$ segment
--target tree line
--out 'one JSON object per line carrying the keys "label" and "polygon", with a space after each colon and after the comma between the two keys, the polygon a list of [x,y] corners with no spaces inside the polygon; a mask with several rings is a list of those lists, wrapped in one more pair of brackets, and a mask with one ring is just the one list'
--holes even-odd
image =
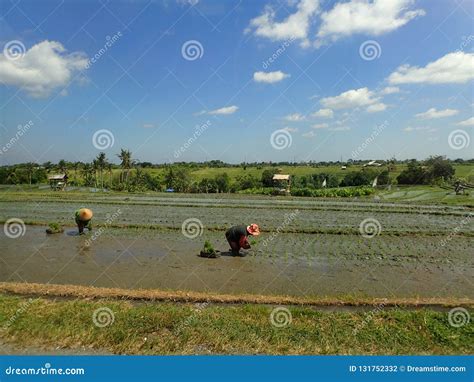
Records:
{"label": "tree line", "polygon": [[[114,164],[109,161],[105,153],[101,152],[90,162],[68,162],[62,159],[58,163],[46,162],[40,165],[32,162],[0,167],[0,184],[44,184],[51,173],[67,174],[69,185],[99,188],[130,192],[151,190],[156,191],[172,190],[176,192],[217,193],[237,192],[245,190],[256,190],[274,187],[273,175],[282,171],[273,162],[235,165],[228,165],[221,161],[181,163],[154,165],[148,162],[140,162],[133,158],[129,150],[122,148],[117,156],[120,164]],[[361,186],[370,186],[377,177],[377,185],[400,184],[432,184],[451,181],[455,174],[454,163],[471,163],[463,160],[452,161],[438,155],[421,162],[414,159],[407,161],[386,160],[381,167],[368,167],[355,171],[350,169],[356,162],[345,163],[347,173],[342,176],[326,171],[305,175],[291,176],[292,189],[311,189]],[[200,180],[193,179],[192,171],[200,168],[222,168],[223,171],[212,177],[206,177]],[[238,166],[244,171],[232,180],[224,169]],[[406,168],[395,178],[393,174],[400,163],[407,163]],[[261,175],[257,176],[245,171],[248,167],[261,170]],[[307,162],[305,166],[323,167],[332,162],[319,162],[318,166]],[[149,168],[162,168],[159,174],[154,174]],[[281,166],[287,162],[279,162]]]}

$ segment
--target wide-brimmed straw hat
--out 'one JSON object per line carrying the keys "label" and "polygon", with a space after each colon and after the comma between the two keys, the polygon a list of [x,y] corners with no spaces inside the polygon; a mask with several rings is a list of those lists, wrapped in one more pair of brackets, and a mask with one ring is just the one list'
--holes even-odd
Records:
{"label": "wide-brimmed straw hat", "polygon": [[79,217],[81,221],[87,221],[89,220],[93,217],[93,213],[90,209],[86,208],[81,208],[79,211]]}
{"label": "wide-brimmed straw hat", "polygon": [[255,236],[259,235],[260,234],[260,230],[258,225],[253,223],[248,226],[247,227],[247,232],[252,235]]}

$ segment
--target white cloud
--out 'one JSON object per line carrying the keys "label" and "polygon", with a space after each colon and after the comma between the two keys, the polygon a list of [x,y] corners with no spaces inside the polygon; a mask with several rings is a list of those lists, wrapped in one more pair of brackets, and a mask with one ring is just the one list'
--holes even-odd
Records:
{"label": "white cloud", "polygon": [[386,104],[382,103],[375,103],[367,107],[367,112],[371,113],[380,112],[386,110],[387,106]]}
{"label": "white cloud", "polygon": [[301,135],[306,138],[312,138],[316,136],[317,135],[313,132],[315,131],[310,131]]}
{"label": "white cloud", "polygon": [[392,84],[411,84],[418,83],[437,84],[460,83],[466,83],[474,78],[474,53],[454,52],[446,55],[433,62],[429,63],[424,67],[419,67],[407,65],[402,65],[393,73],[388,77],[388,81]]}
{"label": "white cloud", "polygon": [[231,106],[225,107],[208,112],[208,114],[215,115],[227,115],[235,113],[239,108],[236,106],[235,105]]}
{"label": "white cloud", "polygon": [[275,21],[276,14],[273,8],[269,6],[265,7],[263,14],[251,20],[249,26],[246,30],[246,33],[253,32],[256,36],[268,38],[274,41],[279,41],[289,39],[300,39],[303,46],[309,46],[308,34],[312,16],[319,12],[319,0],[302,0],[298,3],[296,11],[281,22]]}
{"label": "white cloud", "polygon": [[302,114],[296,113],[292,114],[291,114],[284,117],[285,120],[291,122],[300,122],[304,120],[305,120],[305,118]]}
{"label": "white cloud", "polygon": [[360,107],[367,106],[379,103],[380,97],[377,97],[374,92],[371,91],[367,88],[358,88],[360,89],[355,89],[344,92],[337,96],[332,97],[328,97],[321,99],[320,103],[325,107],[333,109],[342,109],[355,108]]}
{"label": "white cloud", "polygon": [[284,73],[281,71],[267,72],[259,71],[254,73],[253,77],[254,81],[258,82],[271,83],[275,83],[281,81],[286,78],[291,76],[288,74]]}
{"label": "white cloud", "polygon": [[468,119],[460,122],[458,123],[457,124],[457,125],[462,126],[474,126],[474,117],[472,117]]}
{"label": "white cloud", "polygon": [[425,112],[416,114],[417,119],[435,119],[447,117],[455,115],[459,113],[459,111],[454,109],[436,110],[436,108],[431,108]]}
{"label": "white cloud", "polygon": [[282,130],[285,130],[291,133],[293,133],[298,132],[298,128],[286,127]]}
{"label": "white cloud", "polygon": [[346,126],[336,126],[338,127],[333,127],[328,130],[332,131],[349,131],[350,129],[350,127]]}
{"label": "white cloud", "polygon": [[206,114],[208,112],[205,110],[201,110],[201,111],[194,113],[193,116],[198,116]]}
{"label": "white cloud", "polygon": [[429,126],[422,126],[412,127],[410,126],[405,128],[402,130],[406,132],[419,131],[423,131],[434,132],[438,130],[433,128],[432,128]]}
{"label": "white cloud", "polygon": [[312,128],[315,129],[322,129],[327,128],[330,126],[326,123],[319,123],[321,124],[316,124],[312,125]]}
{"label": "white cloud", "polygon": [[380,94],[385,95],[393,94],[401,92],[400,91],[400,89],[398,87],[391,86],[384,88],[381,92],[380,90]]}
{"label": "white cloud", "polygon": [[422,9],[408,10],[413,3],[413,0],[375,0],[372,2],[362,0],[354,0],[344,3],[338,3],[329,11],[321,14],[322,23],[317,35],[318,39],[318,44],[322,44],[326,40],[334,41],[342,37],[346,37],[355,34],[364,34],[374,36],[385,34],[401,27],[417,16],[423,16],[425,13]]}
{"label": "white cloud", "polygon": [[321,45],[328,41],[334,41],[340,38],[350,36],[354,34],[363,34],[373,36],[381,35],[395,30],[403,26],[416,17],[425,15],[425,11],[421,9],[412,9],[413,0],[376,0],[372,1],[364,0],[352,0],[348,2],[339,2],[330,10],[321,14],[322,23],[317,34],[317,45]]}
{"label": "white cloud", "polygon": [[311,114],[311,116],[315,117],[324,118],[333,118],[334,113],[332,109],[321,109],[316,112]]}
{"label": "white cloud", "polygon": [[67,54],[65,49],[61,43],[54,41],[49,41],[45,40],[33,46],[25,52],[24,56],[15,60],[10,60],[2,53],[0,53],[0,82],[9,85],[16,86],[25,90],[30,96],[39,98],[49,96],[54,89],[61,87],[65,87],[73,78],[74,74],[82,70],[86,69],[88,61],[85,54],[78,52]]}

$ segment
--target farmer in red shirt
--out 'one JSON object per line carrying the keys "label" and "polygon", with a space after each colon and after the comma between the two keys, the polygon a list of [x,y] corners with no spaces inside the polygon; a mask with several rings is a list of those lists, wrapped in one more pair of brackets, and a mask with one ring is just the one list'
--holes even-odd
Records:
{"label": "farmer in red shirt", "polygon": [[239,252],[241,248],[247,249],[251,248],[247,238],[249,235],[254,236],[258,236],[260,233],[259,226],[256,224],[251,224],[248,226],[242,225],[234,226],[230,228],[226,231],[226,238],[229,243],[233,255],[235,256],[239,255]]}

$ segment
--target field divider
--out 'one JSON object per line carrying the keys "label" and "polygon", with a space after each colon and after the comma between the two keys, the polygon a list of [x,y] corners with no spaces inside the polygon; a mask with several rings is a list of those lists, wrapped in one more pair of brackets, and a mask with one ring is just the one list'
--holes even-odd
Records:
{"label": "field divider", "polygon": [[466,211],[433,211],[427,210],[429,206],[419,209],[417,205],[412,208],[406,207],[405,208],[373,205],[371,206],[349,206],[345,207],[322,205],[311,206],[293,205],[285,205],[265,204],[259,205],[247,204],[231,204],[195,203],[153,203],[141,202],[119,201],[98,201],[81,199],[75,200],[35,199],[26,200],[22,199],[10,199],[12,200],[2,199],[0,203],[25,203],[30,202],[72,204],[95,205],[93,204],[102,205],[133,206],[164,207],[201,208],[206,208],[255,209],[290,210],[317,211],[358,212],[375,213],[414,214],[423,215],[446,216],[468,217],[473,213],[471,207],[466,207]]}
{"label": "field divider", "polygon": [[0,292],[9,294],[33,296],[52,298],[76,298],[99,299],[111,299],[141,301],[162,301],[188,303],[199,303],[203,302],[221,304],[261,304],[324,307],[338,306],[343,307],[372,307],[382,305],[386,307],[439,308],[462,307],[470,308],[474,307],[474,300],[469,298],[423,298],[419,297],[381,298],[350,296],[343,296],[339,298],[331,297],[300,297],[292,296],[241,294],[235,295],[205,292],[183,291],[167,291],[155,289],[132,289],[110,288],[73,285],[7,282],[0,282]]}
{"label": "field divider", "polygon": [[[360,236],[359,228],[349,229],[280,229],[276,226],[274,230],[270,229],[261,228],[259,232],[266,233],[271,233],[278,232],[278,234],[307,234],[336,235],[351,235]],[[182,231],[182,226],[151,224],[116,224],[118,223],[103,224],[96,222],[94,225],[95,229],[108,228],[136,230],[141,230],[160,231],[164,232],[169,231]],[[384,230],[378,233],[378,236],[422,236],[433,237],[431,236],[443,237],[449,234],[449,232],[443,231],[394,231]],[[203,231],[216,232],[225,232],[228,227],[214,226],[207,226]],[[48,221],[30,221],[24,220],[24,225],[39,226],[48,226]],[[474,237],[474,232],[458,231],[455,236],[470,237]],[[0,224],[6,223],[6,219],[0,219]],[[73,228],[73,225],[64,225],[64,227]]]}

